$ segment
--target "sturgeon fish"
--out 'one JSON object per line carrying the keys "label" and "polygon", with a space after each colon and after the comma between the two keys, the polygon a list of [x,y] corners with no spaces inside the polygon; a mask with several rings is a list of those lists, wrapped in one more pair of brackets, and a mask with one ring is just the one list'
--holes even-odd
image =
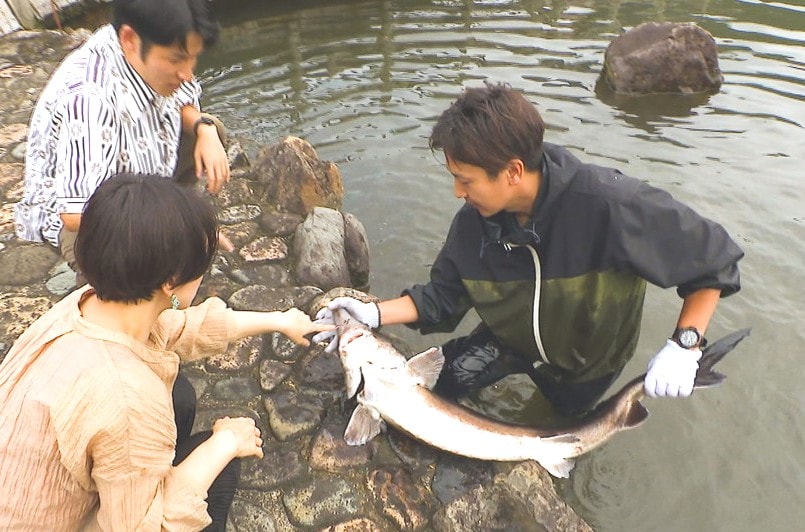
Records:
{"label": "sturgeon fish", "polygon": [[[501,461],[535,460],[555,477],[568,477],[574,465],[575,458],[603,444],[619,431],[639,426],[648,416],[648,411],[640,401],[645,396],[643,382],[645,375],[635,378],[578,422],[560,429],[533,427],[503,422],[486,417],[430,391],[435,384],[444,363],[444,358],[440,347],[431,348],[407,360],[390,342],[378,336],[343,309],[337,309],[334,314],[339,343],[339,356],[344,371],[346,391],[349,398],[357,396],[358,405],[352,413],[344,434],[345,443],[352,446],[364,445],[384,429],[384,421],[417,439],[437,448],[459,455],[482,460]],[[704,349],[695,381],[695,388],[709,387],[721,382],[726,377],[712,370],[713,366],[750,333],[748,328],[726,336]]]}

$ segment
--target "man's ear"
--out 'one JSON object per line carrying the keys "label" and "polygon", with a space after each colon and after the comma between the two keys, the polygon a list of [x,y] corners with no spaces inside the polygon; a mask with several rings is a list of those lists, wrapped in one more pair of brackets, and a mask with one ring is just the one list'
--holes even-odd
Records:
{"label": "man's ear", "polygon": [[508,180],[510,184],[518,184],[522,178],[525,171],[525,167],[523,161],[519,159],[512,159],[507,163],[506,170],[506,175]]}
{"label": "man's ear", "polygon": [[127,58],[134,54],[140,55],[141,44],[141,40],[139,36],[133,28],[127,24],[123,24],[118,31],[118,35],[122,50]]}

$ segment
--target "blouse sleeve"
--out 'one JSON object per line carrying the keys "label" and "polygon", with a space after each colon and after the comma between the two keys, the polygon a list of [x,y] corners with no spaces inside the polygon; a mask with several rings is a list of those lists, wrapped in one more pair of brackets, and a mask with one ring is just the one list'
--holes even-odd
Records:
{"label": "blouse sleeve", "polygon": [[158,348],[176,352],[183,361],[190,361],[220,353],[226,349],[235,329],[233,311],[227,308],[225,303],[220,298],[212,297],[200,304],[183,310],[166,310],[160,316],[155,327],[152,331],[150,341]]}
{"label": "blouse sleeve", "polygon": [[118,531],[200,530],[211,522],[205,501],[207,493],[179,480],[174,474],[172,463],[175,452],[174,444],[176,433],[169,407],[168,390],[135,374],[126,379],[115,378],[109,371],[99,370],[83,375],[52,414],[62,462],[86,490],[96,489],[101,500],[95,523],[101,530]]}

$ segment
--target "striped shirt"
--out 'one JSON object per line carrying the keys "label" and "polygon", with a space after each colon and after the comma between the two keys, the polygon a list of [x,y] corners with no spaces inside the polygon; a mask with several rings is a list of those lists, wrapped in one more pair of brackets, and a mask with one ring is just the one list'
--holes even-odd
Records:
{"label": "striped shirt", "polygon": [[25,167],[23,199],[15,206],[15,226],[18,237],[32,241],[48,241],[57,247],[62,223],[59,213],[80,214],[92,193],[106,179],[120,172],[143,173],[172,176],[175,170],[181,129],[181,109],[186,105],[199,106],[201,88],[197,81],[185,82],[173,95],[166,97],[157,94],[125,59],[117,34],[110,24],[97,30],[82,46],[67,56],[54,73],[40,96],[30,122]]}

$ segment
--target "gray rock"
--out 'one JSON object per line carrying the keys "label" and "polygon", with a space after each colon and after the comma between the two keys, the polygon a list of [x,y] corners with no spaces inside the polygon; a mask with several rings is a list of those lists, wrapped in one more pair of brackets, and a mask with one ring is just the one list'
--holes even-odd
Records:
{"label": "gray rock", "polygon": [[283,499],[285,507],[290,515],[292,521],[306,527],[324,527],[346,519],[358,516],[362,502],[357,495],[362,491],[341,477],[323,476],[311,481],[307,484],[285,492]]}
{"label": "gray rock", "polygon": [[303,461],[299,452],[300,443],[296,440],[288,444],[275,443],[269,446],[264,446],[264,457],[260,459],[250,459],[242,462],[241,480],[240,485],[241,489],[248,489],[271,490],[291,482],[303,479],[307,471],[307,466]]}
{"label": "gray rock", "polygon": [[344,243],[345,253],[350,274],[351,286],[364,291],[368,290],[370,270],[368,237],[364,227],[357,217],[350,213],[343,213],[344,227],[345,234]]}
{"label": "gray rock", "polygon": [[253,285],[238,290],[228,298],[229,306],[237,310],[250,310],[263,311],[286,310],[292,307],[306,308],[315,297],[323,292],[318,288],[310,286],[278,287],[270,287],[259,285]]}
{"label": "gray rock", "polygon": [[316,286],[326,291],[332,288],[350,286],[350,274],[346,259],[344,236],[344,224],[342,214],[336,210],[317,207],[296,230],[294,242],[294,254],[296,277],[300,283]]}
{"label": "gray rock", "polygon": [[58,253],[47,244],[32,244],[15,247],[13,254],[10,249],[0,255],[0,278],[4,284],[15,286],[26,286],[42,280],[47,277],[47,273],[56,263],[59,259]]}
{"label": "gray rock", "polygon": [[724,79],[719,67],[716,44],[711,34],[694,23],[649,22],[641,24],[614,39],[606,49],[605,62],[600,77],[616,94],[648,94],[671,93],[689,94],[707,92],[717,92]]}
{"label": "gray rock", "polygon": [[294,532],[298,530],[289,520],[283,506],[281,493],[277,491],[264,492],[266,491],[240,490],[234,501],[229,515],[232,527],[227,527],[227,531],[234,527],[235,532],[250,532],[254,531],[267,532]]}
{"label": "gray rock", "polygon": [[272,235],[285,236],[291,235],[295,232],[298,225],[303,222],[305,217],[298,214],[279,212],[265,212],[260,219],[260,226],[268,233]]}
{"label": "gray rock", "polygon": [[269,415],[269,424],[274,435],[279,441],[284,441],[304,433],[308,433],[317,427],[324,417],[326,406],[323,400],[316,394],[308,391],[300,392],[288,389],[276,390],[264,397],[264,405]]}

